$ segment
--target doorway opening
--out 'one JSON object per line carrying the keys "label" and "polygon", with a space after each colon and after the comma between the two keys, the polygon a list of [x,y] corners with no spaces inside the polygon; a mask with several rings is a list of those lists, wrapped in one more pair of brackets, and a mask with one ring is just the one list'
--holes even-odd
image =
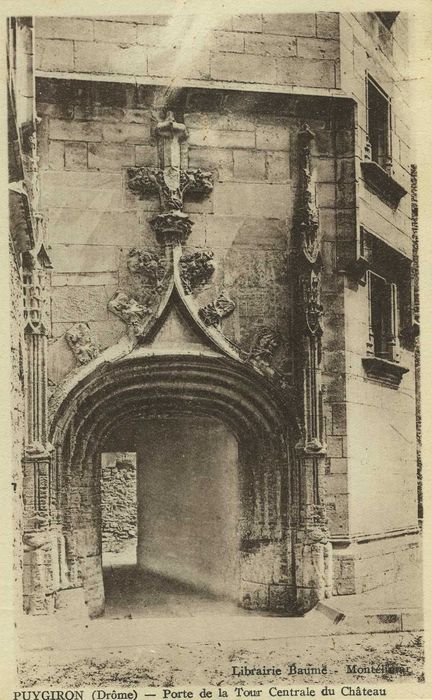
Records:
{"label": "doorway opening", "polygon": [[101,456],[101,523],[102,545],[102,563],[104,568],[123,566],[136,566],[137,560],[137,493],[136,470],[136,452],[103,452]]}
{"label": "doorway opening", "polygon": [[237,439],[225,425],[214,417],[180,414],[140,420],[133,425],[134,452],[106,452],[102,454],[101,470],[102,551],[105,594],[105,615],[109,617],[175,616],[240,612],[238,605],[240,578],[240,477]]}

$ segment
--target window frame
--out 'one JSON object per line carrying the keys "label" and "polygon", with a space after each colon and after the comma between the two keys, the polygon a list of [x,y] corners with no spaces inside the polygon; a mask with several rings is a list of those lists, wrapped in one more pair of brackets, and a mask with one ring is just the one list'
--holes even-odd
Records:
{"label": "window frame", "polygon": [[[392,362],[400,362],[400,300],[398,283],[391,278],[385,277],[374,270],[368,268],[367,273],[369,337],[367,345],[367,355]],[[387,310],[382,312],[382,324],[381,337],[377,337],[374,319],[373,278],[380,279],[383,283],[384,297],[384,302],[387,306]],[[383,306],[382,299],[379,306]],[[380,346],[380,350],[376,349]]]}
{"label": "window frame", "polygon": [[[370,73],[366,70],[366,77],[365,81],[366,91],[366,123],[367,145],[368,160],[377,164],[385,171],[390,172],[392,165],[392,107],[391,98]],[[373,158],[371,135],[370,102],[370,87],[374,90],[385,100],[387,107],[386,132],[386,150],[383,158],[384,162],[380,162],[380,159]]]}

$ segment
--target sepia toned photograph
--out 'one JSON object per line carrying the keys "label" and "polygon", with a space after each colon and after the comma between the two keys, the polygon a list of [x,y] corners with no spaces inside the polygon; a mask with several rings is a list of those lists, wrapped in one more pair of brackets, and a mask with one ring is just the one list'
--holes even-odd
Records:
{"label": "sepia toned photograph", "polygon": [[134,13],[55,15],[55,10],[6,17],[10,310],[14,613],[17,678],[11,700],[89,700],[335,696],[389,696],[394,685],[425,698],[422,542],[423,517],[420,388],[418,178],[413,118],[416,107],[410,77],[413,15],[402,11],[306,12],[236,10],[191,13],[187,2],[158,10],[138,2]]}

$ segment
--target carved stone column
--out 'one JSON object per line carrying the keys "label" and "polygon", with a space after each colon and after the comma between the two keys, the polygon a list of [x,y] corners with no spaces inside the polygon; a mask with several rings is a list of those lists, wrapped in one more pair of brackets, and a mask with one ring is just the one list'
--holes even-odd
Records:
{"label": "carved stone column", "polygon": [[296,510],[297,530],[295,549],[297,600],[297,606],[300,612],[308,610],[330,590],[330,569],[331,547],[328,538],[323,489],[325,448],[324,442],[321,380],[322,334],[321,319],[323,312],[320,298],[322,262],[321,258],[318,213],[315,200],[315,187],[310,146],[315,134],[305,124],[299,134],[299,158],[300,162],[299,185],[299,196],[296,221],[298,275],[296,294],[297,298],[296,319],[297,337],[300,357],[297,361],[297,384],[302,404],[302,438],[296,446],[297,464],[297,490],[298,506]]}
{"label": "carved stone column", "polygon": [[52,457],[52,447],[48,442],[47,375],[47,308],[44,298],[46,272],[39,259],[26,254],[23,269],[25,359],[26,411],[26,443],[23,467],[24,531],[23,537],[24,553],[24,606],[26,611],[36,614],[51,612],[54,608],[54,593],[59,587],[57,536],[54,527],[57,503],[57,493],[55,469]]}

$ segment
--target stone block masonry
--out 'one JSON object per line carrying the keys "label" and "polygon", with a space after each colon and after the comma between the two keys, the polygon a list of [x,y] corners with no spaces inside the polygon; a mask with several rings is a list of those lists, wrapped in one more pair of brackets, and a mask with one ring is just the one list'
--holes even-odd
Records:
{"label": "stone block masonry", "polygon": [[101,462],[101,495],[102,517],[102,552],[119,552],[135,543],[137,538],[137,496],[136,473],[136,453],[102,453]]}
{"label": "stone block masonry", "polygon": [[286,15],[241,15],[218,21],[212,26],[201,28],[195,38],[193,51],[182,49],[182,42],[191,27],[180,22],[176,25],[172,23],[150,24],[147,17],[102,19],[58,18],[38,18],[36,22],[36,57],[38,69],[45,72],[62,71],[69,73],[108,74],[114,77],[164,78],[175,77],[209,82],[259,83],[270,85],[292,85],[326,89],[339,87],[339,25],[337,13],[305,13]]}

